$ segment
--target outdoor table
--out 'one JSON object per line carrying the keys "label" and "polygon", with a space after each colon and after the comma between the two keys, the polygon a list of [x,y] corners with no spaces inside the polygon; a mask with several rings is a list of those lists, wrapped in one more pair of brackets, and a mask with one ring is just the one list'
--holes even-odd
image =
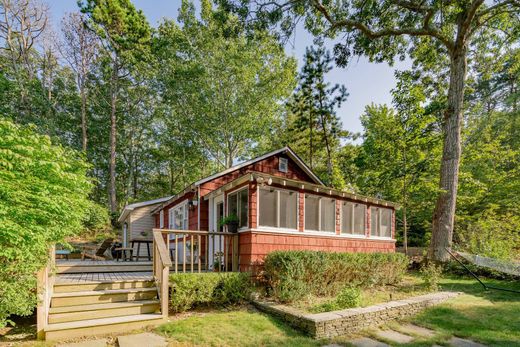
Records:
{"label": "outdoor table", "polygon": [[[131,239],[131,247],[134,248],[136,243],[137,243],[137,250],[133,257],[137,262],[140,258],[146,258],[150,261],[152,260],[150,246],[153,242],[152,240],[148,239]],[[144,256],[140,255],[140,250],[141,244],[146,244],[147,250],[147,256]]]}

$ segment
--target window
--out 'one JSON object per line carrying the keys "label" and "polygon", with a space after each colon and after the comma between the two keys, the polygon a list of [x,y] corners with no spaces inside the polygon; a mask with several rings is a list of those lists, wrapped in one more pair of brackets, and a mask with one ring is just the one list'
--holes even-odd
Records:
{"label": "window", "polygon": [[311,195],[305,195],[305,230],[319,230],[319,203],[320,197]]}
{"label": "window", "polygon": [[272,188],[259,188],[259,226],[292,229],[297,229],[297,215],[298,193],[291,191],[279,190]]}
{"label": "window", "polygon": [[307,194],[305,197],[305,229],[307,230],[331,232],[335,232],[336,214],[336,202],[334,199]]}
{"label": "window", "polygon": [[169,210],[169,229],[180,230],[188,230],[188,205],[186,202],[178,206]]}
{"label": "window", "polygon": [[341,233],[346,234],[365,235],[365,220],[366,212],[365,205],[356,203],[348,202],[344,201],[342,204],[342,214],[341,229]]}
{"label": "window", "polygon": [[160,210],[159,219],[159,226],[161,229],[164,228],[164,210]]}
{"label": "window", "polygon": [[355,204],[354,207],[354,234],[363,235],[365,235],[366,225],[366,205],[360,204]]}
{"label": "window", "polygon": [[288,171],[288,159],[286,158],[281,158],[280,156],[279,161],[279,171],[282,172],[287,173]]}
{"label": "window", "polygon": [[320,231],[335,232],[336,217],[336,202],[334,199],[326,198],[321,198],[321,226]]}
{"label": "window", "polygon": [[374,207],[371,207],[371,236],[386,237],[391,238],[392,236],[391,232],[392,226],[392,210],[390,209]]}
{"label": "window", "polygon": [[235,192],[228,195],[228,215],[234,215],[238,217],[239,223],[239,228],[243,228],[248,226],[248,188]]}

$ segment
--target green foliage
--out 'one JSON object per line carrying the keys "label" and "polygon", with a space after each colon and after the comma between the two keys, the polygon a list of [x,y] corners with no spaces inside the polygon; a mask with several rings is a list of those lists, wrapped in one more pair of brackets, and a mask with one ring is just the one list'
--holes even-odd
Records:
{"label": "green foliage", "polygon": [[327,312],[357,307],[361,305],[361,292],[360,288],[349,286],[347,286],[342,289],[334,299],[324,303],[316,306],[311,309],[312,312]]}
{"label": "green foliage", "polygon": [[472,254],[504,260],[517,260],[520,256],[520,217],[509,214],[498,214],[495,210],[487,211],[482,215],[476,216],[463,225],[459,226],[456,232],[457,241],[461,249]]}
{"label": "green foliage", "polygon": [[334,295],[346,286],[359,286],[364,287],[398,283],[404,274],[408,264],[407,257],[399,253],[334,253],[314,251],[275,251],[267,255],[264,266],[266,280],[272,292],[272,296],[282,302],[293,302],[309,294],[319,296]]}
{"label": "green foliage", "polygon": [[110,227],[110,217],[107,208],[95,202],[91,202],[87,208],[85,218],[83,224],[86,231],[93,232],[101,231],[109,227]]}
{"label": "green foliage", "polygon": [[434,291],[438,290],[439,286],[439,282],[440,282],[443,271],[443,267],[432,262],[428,262],[430,263],[423,265],[420,271],[421,278],[422,278],[426,287],[430,290]]}
{"label": "green foliage", "polygon": [[210,1],[202,1],[200,19],[196,16],[194,2],[183,0],[177,21],[167,20],[160,25],[154,44],[154,51],[158,64],[157,78],[162,95],[168,106],[164,123],[167,136],[181,128],[183,138],[179,139],[201,151],[221,168],[231,166],[235,160],[249,157],[255,147],[262,147],[273,135],[273,130],[280,121],[282,103],[290,94],[294,86],[296,61],[286,55],[283,48],[276,39],[266,31],[258,30],[248,33],[237,17],[226,12],[220,8],[213,8]]}
{"label": "green foliage", "polygon": [[87,198],[92,185],[86,175],[88,166],[77,152],[60,146],[53,145],[48,137],[37,135],[32,127],[19,126],[5,119],[0,119],[0,238],[2,240],[0,250],[0,326],[4,325],[9,314],[29,315],[36,304],[36,280],[35,273],[46,264],[49,247],[53,244],[62,242],[64,238],[82,229],[85,212],[89,205]]}
{"label": "green foliage", "polygon": [[299,85],[287,104],[288,112],[285,126],[280,131],[285,144],[289,145],[304,158],[312,170],[317,173],[328,186],[343,188],[345,183],[339,170],[337,154],[342,140],[348,136],[348,132],[343,130],[341,123],[336,111],[346,101],[348,94],[344,85],[331,85],[325,81],[325,75],[332,70],[332,58],[321,42],[315,47],[307,47],[304,59],[305,63],[300,73],[299,80]]}
{"label": "green foliage", "polygon": [[171,298],[171,309],[175,312],[183,312],[198,306],[209,306],[230,305],[237,304],[249,299],[252,286],[249,273],[196,273],[176,274],[170,276],[170,284],[172,289]]}

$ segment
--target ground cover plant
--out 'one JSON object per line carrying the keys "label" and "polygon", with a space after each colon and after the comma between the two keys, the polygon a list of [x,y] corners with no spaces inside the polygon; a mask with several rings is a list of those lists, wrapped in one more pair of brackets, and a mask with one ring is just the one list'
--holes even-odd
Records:
{"label": "ground cover plant", "polygon": [[320,296],[334,296],[347,286],[364,288],[398,283],[405,273],[409,261],[405,255],[398,253],[331,253],[316,251],[276,251],[266,255],[263,275],[268,288],[268,295],[280,302],[293,302],[299,300],[308,295]]}
{"label": "ground cover plant", "polygon": [[252,287],[251,280],[251,275],[248,273],[194,273],[174,274],[170,276],[171,297],[170,304],[172,312],[183,312],[196,307],[205,306],[218,306],[238,304],[249,299]]}

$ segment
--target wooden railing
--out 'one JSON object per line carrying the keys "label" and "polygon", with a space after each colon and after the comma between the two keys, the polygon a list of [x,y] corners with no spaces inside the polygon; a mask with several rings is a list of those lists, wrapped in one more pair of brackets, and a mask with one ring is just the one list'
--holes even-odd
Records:
{"label": "wooden railing", "polygon": [[167,241],[168,252],[172,261],[173,271],[177,273],[212,271],[226,272],[233,271],[239,271],[239,235],[235,233],[182,230],[160,229],[153,229],[154,235],[159,232]]}
{"label": "wooden railing", "polygon": [[168,252],[166,244],[162,233],[154,230],[153,235],[153,273],[154,279],[157,285],[159,298],[161,305],[161,312],[164,318],[168,318],[169,282],[169,269],[172,264]]}
{"label": "wooden railing", "polygon": [[38,301],[37,306],[37,335],[38,339],[45,339],[45,329],[48,323],[48,318],[51,300],[53,292],[54,283],[55,275],[54,277],[55,255],[55,247],[54,245],[49,248],[47,265],[38,271],[37,276],[37,297]]}

